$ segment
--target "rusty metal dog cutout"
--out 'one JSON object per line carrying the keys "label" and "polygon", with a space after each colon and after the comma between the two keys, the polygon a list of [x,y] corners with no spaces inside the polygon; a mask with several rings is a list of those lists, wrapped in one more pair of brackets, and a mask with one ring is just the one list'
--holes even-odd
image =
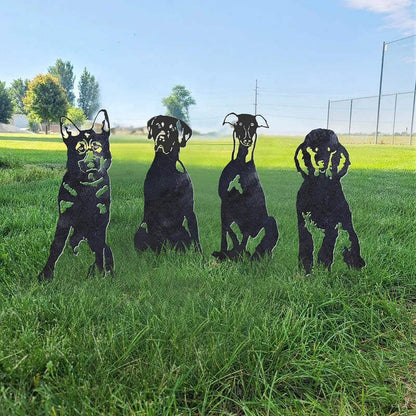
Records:
{"label": "rusty metal dog cutout", "polygon": [[[254,162],[254,154],[257,138],[257,127],[269,127],[264,117],[260,115],[240,114],[230,113],[225,118],[222,124],[229,123],[233,128],[233,139],[234,145],[231,160],[224,169],[220,177],[218,191],[221,201],[221,225],[222,229],[221,240],[221,250],[212,253],[218,260],[231,259],[237,259],[243,255],[248,256],[247,245],[250,238],[254,239],[263,231],[264,235],[250,259],[257,259],[272,252],[278,241],[278,230],[275,218],[268,215],[265,197]],[[227,235],[231,238],[232,248],[228,248]],[[238,151],[235,155],[236,139],[238,143]],[[240,240],[233,228],[241,234]],[[251,156],[248,154],[251,149]]]}
{"label": "rusty metal dog cutout", "polygon": [[160,252],[164,245],[174,246],[176,250],[183,251],[193,245],[201,251],[199,240],[197,219],[194,210],[193,186],[188,173],[179,158],[180,147],[185,147],[192,134],[191,128],[184,122],[173,117],[160,115],[152,118],[147,122],[148,134],[148,139],[153,139],[155,154],[154,159],[147,173],[144,184],[144,216],[139,228],[134,237],[134,245],[137,250],[143,251],[149,248],[156,252]]}
{"label": "rusty metal dog cutout", "polygon": [[[308,230],[306,220],[310,221],[318,228],[324,230],[324,238],[318,254],[318,263],[329,269],[333,263],[335,243],[338,236],[338,225],[348,232],[351,248],[344,247],[343,255],[344,261],[351,268],[360,269],[366,265],[360,254],[360,247],[358,238],[353,226],[351,212],[343,192],[340,180],[347,173],[350,162],[349,155],[345,147],[341,145],[336,134],[332,130],[322,129],[315,129],[310,132],[296,150],[294,159],[296,167],[303,177],[303,182],[298,192],[296,205],[297,209],[299,244],[299,263],[310,274],[313,263],[313,255],[314,245],[312,235]],[[301,168],[300,153],[304,164]]]}
{"label": "rusty metal dog cutout", "polygon": [[87,130],[81,130],[69,119],[61,116],[60,125],[62,138],[67,147],[67,170],[63,178],[58,197],[59,216],[54,239],[50,249],[50,254],[45,266],[39,275],[39,280],[51,280],[54,275],[55,264],[63,251],[68,237],[74,253],[77,254],[77,248],[82,240],[87,240],[89,246],[95,254],[95,261],[89,268],[87,277],[93,276],[96,266],[100,273],[113,275],[114,263],[112,251],[106,243],[106,234],[110,216],[110,179],[108,173],[111,163],[111,156],[109,144],[110,124],[106,110],[99,110],[91,128]]}

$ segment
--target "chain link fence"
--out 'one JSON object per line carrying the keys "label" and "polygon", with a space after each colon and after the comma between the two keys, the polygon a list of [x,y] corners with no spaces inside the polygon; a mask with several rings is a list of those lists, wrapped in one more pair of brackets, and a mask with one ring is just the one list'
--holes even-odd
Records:
{"label": "chain link fence", "polygon": [[[327,126],[348,142],[367,143],[374,143],[377,117],[378,102],[379,96],[374,96],[362,97],[340,100],[329,100],[328,105]],[[378,143],[383,144],[412,144],[415,140],[415,133],[411,127],[414,112],[413,103],[415,93],[412,91],[381,95],[380,100],[380,111],[378,131]]]}
{"label": "chain link fence", "polygon": [[389,42],[383,42],[382,48],[380,78],[379,83],[379,95],[328,101],[327,122],[327,127],[337,132],[345,140],[352,142],[390,144],[416,144],[416,135],[414,123],[416,84],[415,80],[416,68],[416,34]]}

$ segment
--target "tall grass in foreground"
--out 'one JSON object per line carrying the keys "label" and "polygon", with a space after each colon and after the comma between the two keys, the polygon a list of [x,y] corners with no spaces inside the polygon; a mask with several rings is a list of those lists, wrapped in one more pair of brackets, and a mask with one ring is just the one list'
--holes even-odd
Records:
{"label": "tall grass in foreground", "polygon": [[150,142],[128,138],[112,138],[113,165],[110,171],[112,183],[112,208],[108,237],[116,259],[116,279],[84,278],[93,257],[85,243],[76,258],[68,248],[58,262],[55,281],[40,286],[35,279],[47,258],[57,218],[57,194],[65,162],[65,150],[59,139],[0,138],[0,160],[12,161],[0,171],[0,415],[174,415],[178,414],[295,415],[410,415],[416,412],[416,361],[415,357],[416,281],[414,249],[416,240],[414,171],[415,149],[406,147],[347,146],[353,163],[343,183],[367,265],[361,272],[349,270],[342,261],[342,250],[348,239],[341,233],[336,250],[332,273],[316,268],[310,277],[297,270],[297,239],[295,199],[301,180],[295,171],[292,159],[298,140],[260,137],[255,157],[270,213],[277,218],[281,238],[272,258],[255,263],[215,263],[210,253],[220,247],[220,202],[216,192],[219,175],[230,154],[230,140],[191,141],[181,156],[192,178],[204,257],[192,252],[181,254],[169,251],[159,256],[133,251],[133,237],[143,213],[143,179],[153,155]]}

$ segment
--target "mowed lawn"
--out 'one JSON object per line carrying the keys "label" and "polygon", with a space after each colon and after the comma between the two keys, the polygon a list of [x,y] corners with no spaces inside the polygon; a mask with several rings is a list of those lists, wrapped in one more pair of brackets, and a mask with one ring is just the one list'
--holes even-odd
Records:
{"label": "mowed lawn", "polygon": [[[259,137],[255,158],[270,214],[276,218],[281,236],[271,260],[215,263],[210,253],[220,248],[220,200],[216,191],[221,170],[230,159],[233,139],[191,139],[180,155],[191,176],[195,193],[195,205],[204,257],[194,252],[136,253],[132,241],[143,214],[143,180],[153,157],[153,143],[139,136],[111,137],[113,161],[111,169],[112,199],[108,241],[115,255],[115,278],[86,278],[87,268],[95,259],[85,242],[76,258],[68,246],[58,262],[54,282],[39,285],[36,278],[47,258],[57,219],[57,195],[66,162],[66,147],[58,137],[0,135],[0,415],[397,415],[416,414],[416,200],[415,193],[416,148],[405,146],[346,145],[352,164],[342,182],[367,266],[361,271],[349,270],[342,260],[342,251],[349,238],[341,232],[335,251],[335,261],[331,273],[316,267],[309,277],[297,268],[298,244],[295,201],[302,180],[293,163],[294,151],[303,138]],[[315,230],[314,236],[319,245],[323,234]]]}

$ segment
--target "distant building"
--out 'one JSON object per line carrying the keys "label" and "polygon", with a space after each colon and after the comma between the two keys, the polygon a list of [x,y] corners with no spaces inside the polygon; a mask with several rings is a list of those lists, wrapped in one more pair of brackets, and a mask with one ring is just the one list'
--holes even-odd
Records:
{"label": "distant building", "polygon": [[14,114],[12,117],[11,124],[15,127],[21,129],[28,128],[29,122],[27,116],[22,114]]}

